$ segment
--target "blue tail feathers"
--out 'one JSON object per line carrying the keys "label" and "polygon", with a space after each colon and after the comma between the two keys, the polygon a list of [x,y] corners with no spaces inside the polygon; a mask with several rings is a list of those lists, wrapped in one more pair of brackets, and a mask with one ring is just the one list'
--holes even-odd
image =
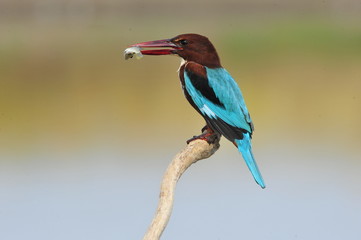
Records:
{"label": "blue tail feathers", "polygon": [[264,183],[263,179],[257,165],[252,153],[252,151],[250,135],[247,133],[248,134],[244,134],[244,138],[240,140],[236,138],[235,142],[237,145],[239,151],[242,155],[245,161],[255,180],[262,188],[266,187]]}

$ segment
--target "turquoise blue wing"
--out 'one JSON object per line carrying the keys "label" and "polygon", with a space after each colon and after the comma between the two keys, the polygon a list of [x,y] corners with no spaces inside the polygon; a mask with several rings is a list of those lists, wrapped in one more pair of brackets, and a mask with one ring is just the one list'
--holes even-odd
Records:
{"label": "turquoise blue wing", "polygon": [[244,101],[241,91],[236,83],[229,73],[223,68],[210,69],[206,67],[206,71],[209,87],[211,88],[221,104],[218,104],[211,100],[205,97],[201,90],[196,88],[192,82],[189,75],[186,70],[184,75],[185,83],[185,88],[200,111],[204,115],[211,119],[220,119],[231,126],[246,130],[252,134],[253,129],[252,122],[247,108]]}

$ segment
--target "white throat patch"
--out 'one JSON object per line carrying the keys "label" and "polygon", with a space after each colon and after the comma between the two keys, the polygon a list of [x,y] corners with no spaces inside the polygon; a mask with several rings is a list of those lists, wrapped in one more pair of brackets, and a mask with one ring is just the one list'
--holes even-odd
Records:
{"label": "white throat patch", "polygon": [[178,73],[180,70],[180,69],[183,65],[187,63],[187,61],[182,58],[181,57],[181,62],[179,67],[177,71]]}

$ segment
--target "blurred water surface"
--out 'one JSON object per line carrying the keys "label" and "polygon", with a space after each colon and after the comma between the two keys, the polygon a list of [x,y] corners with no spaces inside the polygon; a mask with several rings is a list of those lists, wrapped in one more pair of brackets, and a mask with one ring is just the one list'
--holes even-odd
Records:
{"label": "blurred water surface", "polygon": [[141,60],[123,61],[123,49],[137,42],[173,37],[179,33],[194,32],[207,35],[217,48],[223,64],[240,85],[256,127],[253,143],[254,152],[268,186],[264,191],[256,185],[236,149],[223,139],[221,149],[211,158],[192,166],[182,178],[177,189],[174,211],[163,239],[360,239],[361,207],[360,171],[361,117],[361,50],[360,5],[355,1],[306,1],[299,3],[261,1],[257,4],[250,1],[199,2],[188,9],[190,1],[174,2],[156,1],[152,4],[144,1],[31,1],[25,2],[3,0],[0,6],[0,240],[38,239],[141,239],[152,217],[156,207],[161,176],[172,157],[185,145],[185,140],[199,132],[204,123],[183,97],[176,71],[180,60],[175,57],[145,57]]}

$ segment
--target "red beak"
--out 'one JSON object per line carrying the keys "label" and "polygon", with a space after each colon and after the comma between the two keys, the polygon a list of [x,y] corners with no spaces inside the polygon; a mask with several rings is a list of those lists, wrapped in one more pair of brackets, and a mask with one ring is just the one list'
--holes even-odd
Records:
{"label": "red beak", "polygon": [[136,44],[131,45],[130,47],[150,48],[161,48],[159,49],[155,49],[141,50],[141,53],[145,55],[166,55],[175,54],[177,50],[181,50],[183,49],[172,42],[168,39],[164,39],[166,40],[160,40],[144,42]]}

